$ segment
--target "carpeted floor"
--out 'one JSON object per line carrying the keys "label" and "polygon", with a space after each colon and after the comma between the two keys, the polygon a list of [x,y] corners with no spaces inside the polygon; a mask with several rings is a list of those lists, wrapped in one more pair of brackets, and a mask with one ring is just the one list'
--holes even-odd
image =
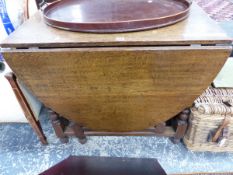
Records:
{"label": "carpeted floor", "polygon": [[88,141],[85,145],[81,145],[76,138],[71,138],[68,144],[61,144],[55,135],[47,116],[47,112],[44,110],[40,118],[43,128],[48,139],[49,145],[47,146],[42,146],[28,124],[0,124],[0,175],[33,175],[43,171],[62,160],[71,155],[100,156],[127,157],[138,157],[157,158],[162,166],[168,174],[176,174],[198,172],[226,172],[233,171],[233,154],[223,153],[211,153],[207,152],[195,153],[187,150],[182,143],[176,145],[172,144],[168,138],[158,137],[88,137]]}
{"label": "carpeted floor", "polygon": [[[182,143],[176,145],[172,144],[169,139],[156,137],[89,137],[86,145],[80,145],[76,138],[72,138],[68,144],[61,144],[55,135],[48,119],[46,111],[44,111],[40,118],[44,130],[49,142],[49,146],[42,146],[39,142],[36,136],[28,124],[0,124],[0,175],[33,175],[43,171],[62,160],[71,155],[104,156],[127,157],[142,157],[157,158],[165,170],[169,174],[176,174],[198,172],[233,172],[233,154],[223,153],[211,153],[207,152],[195,153],[187,150]],[[233,11],[232,7],[233,0],[195,0],[205,11],[209,13],[210,17],[216,20],[221,27],[233,38]]]}

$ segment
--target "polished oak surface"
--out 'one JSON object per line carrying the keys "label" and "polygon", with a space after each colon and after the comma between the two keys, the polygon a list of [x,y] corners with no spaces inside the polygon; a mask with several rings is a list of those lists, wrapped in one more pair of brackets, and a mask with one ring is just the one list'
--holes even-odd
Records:
{"label": "polished oak surface", "polygon": [[50,25],[58,28],[73,31],[78,31],[100,33],[110,33],[145,30],[148,29],[161,27],[173,24],[184,19],[188,16],[189,10],[191,4],[185,0],[126,0],[80,0],[64,0],[62,1],[58,1],[48,5],[43,11],[44,15],[45,22]]}
{"label": "polished oak surface", "polygon": [[24,47],[70,47],[93,46],[114,46],[145,45],[149,46],[164,45],[179,45],[202,44],[210,44],[223,43],[221,44],[232,43],[229,39],[216,23],[209,18],[194,2],[191,7],[190,17],[185,20],[174,25],[158,29],[151,30],[138,32],[134,32],[113,34],[95,34],[75,32],[71,32],[53,28],[45,24],[42,16],[39,12],[33,17],[26,22],[21,26],[4,41],[1,44],[2,47],[15,47],[19,48]]}
{"label": "polished oak surface", "polygon": [[[47,26],[44,22],[39,13],[14,32],[9,38],[2,43],[2,47],[11,47],[3,50],[4,56],[13,71],[44,104],[65,117],[93,130],[118,132],[142,130],[151,127],[167,120],[174,116],[185,108],[189,107],[198,96],[208,87],[222,67],[231,52],[230,41],[214,22],[193,3],[190,16],[187,20],[168,27],[148,31],[119,34],[90,34],[60,30]],[[215,45],[221,43],[221,46]]]}
{"label": "polished oak surface", "polygon": [[121,48],[117,47],[109,48],[40,49],[33,50],[29,49],[12,51],[4,54],[7,61],[17,75],[45,105],[67,118],[77,122],[90,129],[104,131],[129,131],[142,130],[165,121],[174,116],[185,108],[191,106],[193,102],[212,81],[223,65],[228,56],[230,51],[230,47],[203,47],[129,47]]}

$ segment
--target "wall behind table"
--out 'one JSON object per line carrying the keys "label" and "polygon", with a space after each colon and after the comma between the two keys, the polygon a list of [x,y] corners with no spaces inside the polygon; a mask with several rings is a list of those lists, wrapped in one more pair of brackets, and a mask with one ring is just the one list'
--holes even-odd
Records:
{"label": "wall behind table", "polygon": [[[27,121],[19,104],[10,85],[4,76],[5,73],[10,71],[10,67],[6,66],[6,70],[4,72],[0,73],[0,123],[5,122],[16,122],[14,121],[21,122],[27,122]],[[2,2],[0,3],[5,3],[7,13],[10,20],[10,21],[15,29],[21,25],[25,19],[24,16],[24,0],[0,0]],[[8,35],[4,27],[2,17],[0,20],[0,42],[5,39]],[[35,6],[34,1],[30,0],[30,6],[32,6],[33,10],[30,10],[30,11],[32,15],[35,11]]]}

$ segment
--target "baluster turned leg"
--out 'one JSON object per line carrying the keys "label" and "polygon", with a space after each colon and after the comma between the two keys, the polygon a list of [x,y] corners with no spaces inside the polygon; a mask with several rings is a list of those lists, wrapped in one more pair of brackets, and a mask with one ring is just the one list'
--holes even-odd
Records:
{"label": "baluster turned leg", "polygon": [[63,143],[68,143],[68,138],[65,134],[64,131],[65,127],[63,123],[62,123],[58,114],[52,111],[50,115],[50,117],[52,124],[53,127],[56,135],[60,140]]}
{"label": "baluster turned leg", "polygon": [[161,123],[155,126],[155,131],[154,129],[155,133],[160,134],[164,133],[164,132],[166,128],[166,123],[164,122]]}
{"label": "baluster turned leg", "polygon": [[72,130],[74,134],[79,140],[79,141],[81,144],[85,144],[87,141],[87,139],[84,133],[84,132],[83,128],[76,123],[71,121],[72,122],[70,122],[68,127]]}
{"label": "baluster turned leg", "polygon": [[190,112],[190,110],[188,109],[186,109],[179,114],[178,115],[176,118],[176,123],[177,125],[176,132],[173,138],[172,137],[172,142],[176,144],[180,142],[180,141],[184,136],[186,132],[188,125],[188,119]]}

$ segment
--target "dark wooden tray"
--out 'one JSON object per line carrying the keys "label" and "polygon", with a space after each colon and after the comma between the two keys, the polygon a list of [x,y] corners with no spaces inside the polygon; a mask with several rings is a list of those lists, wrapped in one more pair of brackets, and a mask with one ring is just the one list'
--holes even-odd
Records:
{"label": "dark wooden tray", "polygon": [[188,15],[191,3],[186,0],[118,0],[62,0],[49,4],[44,10],[44,18],[46,23],[51,26],[67,30],[76,31],[88,32],[103,33],[108,33],[123,32],[144,30],[149,29],[162,27],[176,23],[186,18]]}

